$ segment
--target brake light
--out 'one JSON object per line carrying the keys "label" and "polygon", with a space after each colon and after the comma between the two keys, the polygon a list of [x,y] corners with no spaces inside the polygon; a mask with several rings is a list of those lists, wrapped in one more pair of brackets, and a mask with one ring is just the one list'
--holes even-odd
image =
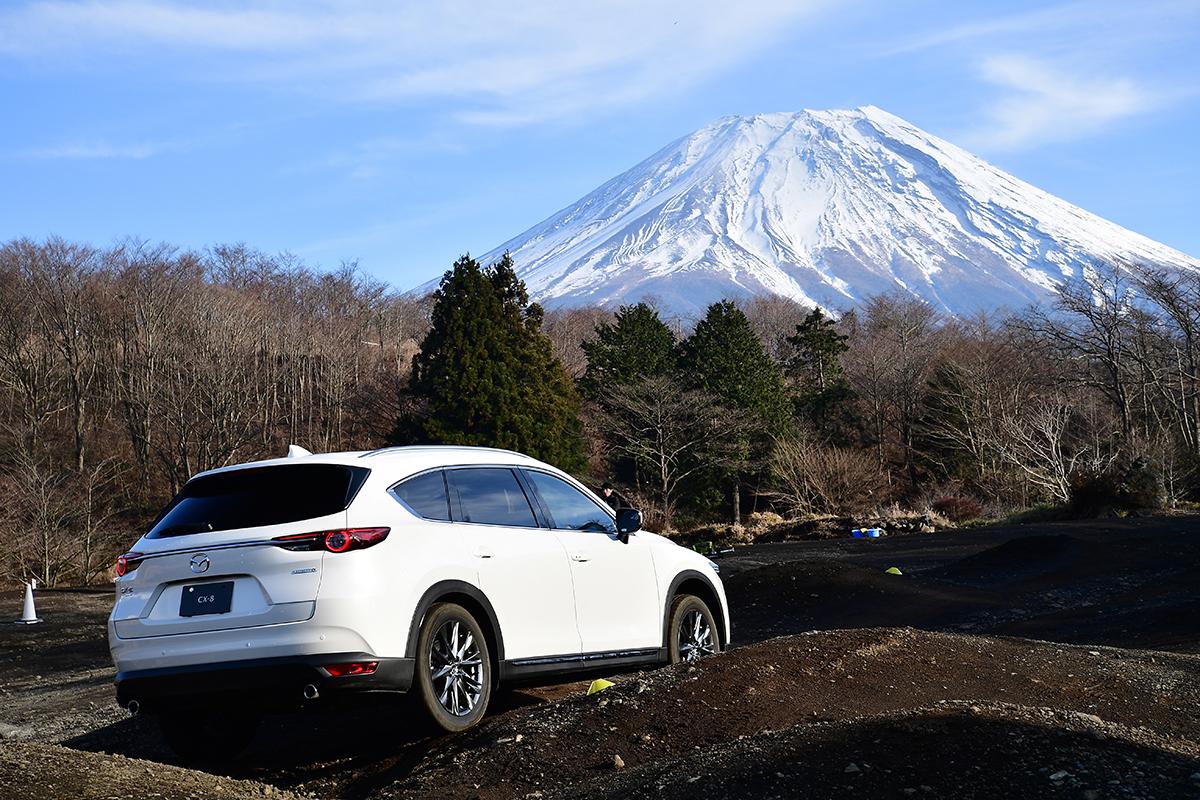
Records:
{"label": "brake light", "polygon": [[349,531],[339,531],[327,532],[324,537],[324,546],[327,551],[337,553],[348,551],[352,547],[354,540]]}
{"label": "brake light", "polygon": [[373,674],[376,670],[378,666],[378,661],[368,661],[366,662],[352,662],[337,664],[324,665],[323,668],[331,677],[342,677],[356,675],[366,675]]}
{"label": "brake light", "polygon": [[135,552],[128,552],[117,557],[115,569],[116,577],[121,577],[137,569],[144,557],[143,554]]}
{"label": "brake light", "polygon": [[388,527],[378,528],[355,528],[298,534],[276,537],[271,540],[276,546],[295,551],[314,551],[323,549],[332,553],[340,553],[370,547],[384,540],[390,531]]}

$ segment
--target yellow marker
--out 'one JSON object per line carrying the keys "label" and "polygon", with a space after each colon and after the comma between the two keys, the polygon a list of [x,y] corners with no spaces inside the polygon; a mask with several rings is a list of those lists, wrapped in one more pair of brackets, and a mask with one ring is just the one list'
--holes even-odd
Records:
{"label": "yellow marker", "polygon": [[891,567],[884,571],[886,574],[899,575],[903,574],[900,569],[895,567]]}
{"label": "yellow marker", "polygon": [[588,696],[602,691],[610,687],[616,685],[612,682],[604,679],[595,679],[590,685],[586,693]]}

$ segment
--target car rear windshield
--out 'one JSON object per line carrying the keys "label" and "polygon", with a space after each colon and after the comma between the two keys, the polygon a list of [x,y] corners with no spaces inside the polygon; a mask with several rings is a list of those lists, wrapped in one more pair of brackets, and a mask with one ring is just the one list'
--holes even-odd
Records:
{"label": "car rear windshield", "polygon": [[239,469],[200,477],[189,481],[167,507],[147,536],[155,538],[282,524],[326,516],[346,509],[369,473],[369,469],[331,464],[299,464]]}

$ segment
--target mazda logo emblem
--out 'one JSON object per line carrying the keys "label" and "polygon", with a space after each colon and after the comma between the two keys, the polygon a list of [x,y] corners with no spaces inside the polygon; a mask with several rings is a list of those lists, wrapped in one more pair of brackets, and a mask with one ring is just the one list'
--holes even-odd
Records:
{"label": "mazda logo emblem", "polygon": [[199,553],[192,556],[190,560],[190,568],[193,573],[201,573],[205,572],[209,569],[210,563],[208,556],[203,553]]}

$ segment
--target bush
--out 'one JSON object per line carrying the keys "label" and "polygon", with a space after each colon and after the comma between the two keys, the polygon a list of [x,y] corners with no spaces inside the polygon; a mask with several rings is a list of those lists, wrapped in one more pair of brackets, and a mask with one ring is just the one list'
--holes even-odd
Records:
{"label": "bush", "polygon": [[887,498],[888,478],[872,455],[859,451],[819,444],[800,438],[777,441],[771,456],[770,467],[775,484],[774,499],[791,515],[831,514],[835,515],[858,514],[880,506]]}
{"label": "bush", "polygon": [[1130,512],[1154,510],[1161,508],[1164,504],[1166,496],[1160,474],[1150,459],[1139,456],[1124,464],[1115,464],[1103,470],[1080,470],[1070,477],[1070,507],[1075,514],[1083,516],[1096,516],[1118,512]]}
{"label": "bush", "polygon": [[953,522],[959,523],[980,518],[983,514],[983,505],[973,497],[957,495],[937,497],[930,506],[933,511],[946,517]]}

